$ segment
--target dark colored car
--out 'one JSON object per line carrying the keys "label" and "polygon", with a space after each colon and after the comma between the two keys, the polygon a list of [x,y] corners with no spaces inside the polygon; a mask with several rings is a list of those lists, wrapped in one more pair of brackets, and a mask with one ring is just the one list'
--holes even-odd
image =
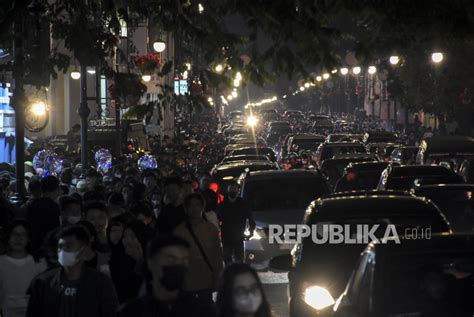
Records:
{"label": "dark colored car", "polygon": [[[328,238],[329,234],[322,230],[317,230],[297,244],[294,250],[292,261],[288,261],[284,256],[275,259],[270,265],[276,269],[282,269],[291,262],[293,263],[289,273],[289,306],[290,316],[329,316],[332,312],[332,306],[347,284],[359,257],[367,245],[361,241],[353,243],[348,243],[348,238],[357,239],[366,236],[363,232],[359,231],[362,225],[373,226],[379,225],[374,234],[380,239],[386,237],[388,228],[395,228],[397,238],[415,230],[429,230],[433,233],[438,232],[450,232],[449,225],[444,216],[435,205],[428,200],[411,196],[359,196],[357,197],[348,197],[320,199],[311,203],[307,210],[305,222],[308,226],[320,226],[339,225],[344,226],[344,233],[345,239],[339,243],[328,243],[328,239],[315,241],[315,235],[320,239]],[[397,242],[391,239],[392,244]]]}
{"label": "dark colored car", "polygon": [[353,162],[348,165],[346,169],[351,171],[354,175],[358,190],[376,190],[382,173],[389,164],[390,163],[384,162]]}
{"label": "dark colored car", "polygon": [[434,202],[441,210],[443,212],[450,223],[451,227],[454,232],[470,232],[474,231],[474,185],[470,184],[444,184],[440,185],[427,185],[413,188],[411,192],[416,196],[425,197]]}
{"label": "dark colored car", "polygon": [[242,162],[236,162],[220,165],[215,167],[211,172],[211,176],[214,182],[216,182],[223,191],[227,190],[227,185],[233,182],[237,181],[241,174],[247,170],[251,171],[266,170],[275,170],[280,169],[276,163],[269,161],[244,161]]}
{"label": "dark colored car", "polygon": [[393,150],[390,156],[390,160],[401,165],[406,165],[415,164],[418,151],[419,148],[416,146],[399,146]]}
{"label": "dark colored car", "polygon": [[235,162],[242,161],[269,161],[270,159],[268,156],[264,155],[249,154],[247,155],[244,154],[242,155],[228,156],[224,157],[220,164]]}
{"label": "dark colored car", "polygon": [[374,155],[365,154],[360,155],[356,155],[340,157],[336,158],[332,158],[324,160],[320,166],[320,170],[326,174],[328,178],[328,183],[333,190],[337,182],[343,175],[347,166],[351,163],[372,161],[376,162],[377,160]]}
{"label": "dark colored car", "polygon": [[428,239],[403,239],[400,244],[371,243],[361,255],[344,292],[335,305],[335,317],[359,316],[376,317],[412,316],[424,317],[449,316],[474,316],[474,234],[455,235],[434,235]]}
{"label": "dark colored car", "polygon": [[242,148],[234,150],[230,153],[229,152],[229,156],[242,155],[254,154],[257,155],[265,155],[269,157],[271,161],[276,161],[276,157],[275,153],[272,148],[264,147],[260,148],[250,147],[244,147],[246,148]]}
{"label": "dark colored car", "polygon": [[355,154],[367,153],[366,149],[361,143],[353,142],[347,142],[329,143],[325,142],[318,147],[316,154],[316,161],[319,166],[324,160],[337,156]]}
{"label": "dark colored car", "polygon": [[409,190],[417,184],[450,184],[463,183],[462,178],[451,170],[443,166],[433,165],[423,165],[401,166],[395,166],[391,164],[383,171],[377,188],[380,190],[388,189],[403,190]]}
{"label": "dark colored car", "polygon": [[245,242],[245,256],[247,263],[251,263],[257,269],[266,269],[269,261],[276,256],[289,253],[295,244],[270,244],[268,234],[269,225],[282,225],[290,223],[299,224],[303,222],[305,210],[309,203],[313,200],[331,193],[326,180],[321,174],[315,171],[302,170],[281,171],[267,171],[251,172],[244,174],[239,182],[242,188],[241,195],[250,205],[257,227],[254,237]]}

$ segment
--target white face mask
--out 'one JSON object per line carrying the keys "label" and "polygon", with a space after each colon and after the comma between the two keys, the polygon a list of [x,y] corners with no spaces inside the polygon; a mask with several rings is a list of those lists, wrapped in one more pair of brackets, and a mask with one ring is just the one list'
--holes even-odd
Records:
{"label": "white face mask", "polygon": [[234,296],[234,310],[239,313],[246,314],[253,314],[257,312],[260,307],[262,303],[262,297],[259,291],[257,294],[250,294],[244,295]]}
{"label": "white face mask", "polygon": [[73,266],[78,263],[77,254],[78,256],[79,251],[73,252],[67,252],[62,250],[58,252],[58,261],[61,266],[65,267],[69,267]]}
{"label": "white face mask", "polygon": [[81,219],[81,217],[79,216],[71,216],[67,218],[68,223],[73,224],[77,224]]}

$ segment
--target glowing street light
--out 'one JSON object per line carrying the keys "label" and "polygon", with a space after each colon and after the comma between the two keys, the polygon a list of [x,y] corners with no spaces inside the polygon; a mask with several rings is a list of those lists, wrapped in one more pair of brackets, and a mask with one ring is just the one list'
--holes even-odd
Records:
{"label": "glowing street light", "polygon": [[248,125],[253,128],[254,127],[256,126],[258,122],[258,118],[252,115],[248,117],[247,122]]}
{"label": "glowing street light", "polygon": [[212,103],[213,102],[213,98],[211,97],[209,97],[208,100],[209,103]]}
{"label": "glowing street light", "polygon": [[219,73],[223,71],[223,65],[219,64],[215,66],[215,70],[218,74]]}
{"label": "glowing street light", "polygon": [[326,74],[323,74],[323,79],[327,80],[330,76],[328,73],[324,73]]}
{"label": "glowing street light", "polygon": [[70,75],[72,79],[76,80],[80,79],[81,75],[81,73],[79,71],[75,70],[71,72]]}
{"label": "glowing street light", "polygon": [[305,89],[305,87],[300,87],[300,89],[299,87],[300,91],[304,91]]}
{"label": "glowing street light", "polygon": [[200,2],[198,5],[198,11],[201,15],[204,11],[204,7]]}
{"label": "glowing street light", "polygon": [[341,68],[340,71],[342,75],[347,75],[349,70],[347,69],[349,68]]}
{"label": "glowing street light", "polygon": [[357,66],[355,68],[354,66],[352,70],[355,75],[357,75],[361,72],[361,68]]}
{"label": "glowing street light", "polygon": [[395,56],[390,56],[389,61],[392,65],[396,65],[398,64],[400,60],[398,56],[394,55]]}
{"label": "glowing street light", "polygon": [[233,96],[232,95],[228,95],[227,98],[227,100],[231,101],[233,98]]}
{"label": "glowing street light", "polygon": [[443,61],[444,57],[443,53],[439,52],[436,52],[432,53],[432,54],[431,58],[434,63],[439,63]]}
{"label": "glowing street light", "polygon": [[322,77],[321,76],[317,76],[316,79],[319,83],[322,79]]}
{"label": "glowing street light", "polygon": [[335,74],[339,71],[337,69],[333,69],[331,72],[333,74]]}
{"label": "glowing street light", "polygon": [[96,71],[94,68],[88,68],[87,71],[88,74],[93,75],[97,72]]}
{"label": "glowing street light", "polygon": [[310,83],[308,82],[304,84],[305,89],[306,88],[309,88],[310,87]]}
{"label": "glowing street light", "polygon": [[143,74],[142,79],[144,82],[149,82],[151,79],[151,75],[144,75]]}
{"label": "glowing street light", "polygon": [[369,66],[368,69],[368,73],[372,75],[376,73],[377,70],[375,66]]}
{"label": "glowing street light", "polygon": [[240,72],[237,72],[235,76],[235,80],[241,81],[242,80],[242,76]]}
{"label": "glowing street light", "polygon": [[153,43],[153,49],[157,52],[159,53],[163,52],[166,48],[166,43],[164,41],[160,40]]}
{"label": "glowing street light", "polygon": [[236,91],[232,91],[231,95],[232,95],[233,98],[237,98],[238,97],[238,93]]}
{"label": "glowing street light", "polygon": [[31,111],[34,115],[39,117],[47,115],[46,114],[46,105],[44,102],[40,101],[33,104],[32,103],[31,110]]}

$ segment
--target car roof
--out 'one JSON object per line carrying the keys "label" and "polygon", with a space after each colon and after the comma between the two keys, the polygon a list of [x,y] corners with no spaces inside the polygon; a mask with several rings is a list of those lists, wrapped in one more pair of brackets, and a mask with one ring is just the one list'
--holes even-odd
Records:
{"label": "car roof", "polygon": [[411,191],[416,195],[428,192],[435,192],[451,190],[461,190],[474,191],[474,184],[436,184],[432,185],[425,185],[413,187]]}
{"label": "car roof", "polygon": [[399,166],[391,165],[388,167],[390,170],[390,177],[407,176],[414,176],[421,175],[419,176],[428,175],[452,175],[455,173],[443,166],[435,165],[403,165]]}
{"label": "car roof", "polygon": [[355,155],[353,156],[345,154],[347,155],[343,157],[329,158],[324,160],[321,164],[321,168],[324,168],[325,166],[338,165],[336,164],[347,162],[348,164],[355,161],[366,162],[366,160],[371,159],[369,158],[374,158],[373,155],[359,156]]}
{"label": "car roof", "polygon": [[401,244],[396,244],[391,242],[385,243],[383,241],[373,241],[368,245],[367,250],[376,252],[377,254],[382,253],[387,253],[387,255],[393,255],[429,253],[442,252],[451,253],[468,251],[469,252],[474,252],[474,233],[456,233],[452,234],[444,233],[439,234],[434,234],[428,239],[405,239],[401,238]]}
{"label": "car roof", "polygon": [[427,153],[474,153],[474,139],[470,137],[466,136],[436,136],[422,141],[420,148]]}
{"label": "car roof", "polygon": [[244,161],[241,161],[225,163],[217,167],[216,170],[217,171],[234,168],[245,166],[252,166],[259,165],[263,166],[270,165],[275,165],[275,163],[270,161],[256,160],[248,160]]}
{"label": "car roof", "polygon": [[412,195],[409,191],[391,190],[369,190],[365,191],[363,190],[360,190],[356,191],[349,191],[333,193],[323,197],[324,198],[332,198],[347,197],[368,196],[376,196],[374,197],[381,196],[412,196]]}
{"label": "car roof", "polygon": [[297,134],[292,136],[293,140],[300,139],[314,139],[324,141],[325,139],[325,137],[321,135],[315,134]]}
{"label": "car roof", "polygon": [[[332,218],[336,219],[347,218],[351,216],[374,216],[383,218],[395,215],[435,214],[436,213],[440,214],[439,210],[428,200],[424,198],[407,195],[371,195],[367,196],[350,196],[330,198],[322,198],[312,202],[308,208],[311,218],[317,213],[319,218],[322,214],[324,218]],[[318,213],[313,211],[317,209]]]}
{"label": "car roof", "polygon": [[316,171],[304,170],[269,170],[265,171],[250,171],[247,175],[252,181],[257,180],[261,180],[271,178],[279,179],[286,178],[307,178],[322,177],[320,173]]}
{"label": "car roof", "polygon": [[364,145],[359,142],[326,142],[321,144],[323,145],[321,146],[328,147],[338,147],[351,146],[355,146],[365,148]]}
{"label": "car roof", "polygon": [[367,161],[365,162],[354,162],[349,164],[349,165],[353,170],[360,171],[368,171],[376,169],[380,169],[382,170],[386,168],[386,167],[390,164],[386,162],[374,161]]}

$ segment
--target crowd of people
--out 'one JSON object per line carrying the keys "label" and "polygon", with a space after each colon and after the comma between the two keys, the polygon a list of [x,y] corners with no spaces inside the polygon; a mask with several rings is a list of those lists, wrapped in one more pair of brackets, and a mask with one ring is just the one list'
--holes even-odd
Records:
{"label": "crowd of people", "polygon": [[217,133],[217,120],[205,120],[198,123],[182,122],[177,131],[184,131],[175,138],[164,138],[163,142],[152,144],[152,152],[158,159],[158,169],[139,169],[135,148],[127,155],[114,158],[112,167],[105,173],[99,173],[95,166],[85,169],[79,164],[79,156],[70,155],[63,162],[63,170],[57,175],[33,175],[28,178],[28,200],[21,206],[12,205],[8,199],[13,191],[10,182],[4,179],[1,186],[0,211],[1,242],[0,251],[0,315],[5,317],[142,316],[270,316],[270,308],[257,273],[249,266],[243,263],[243,244],[245,227],[250,223],[250,230],[254,230],[255,224],[245,202],[238,198],[238,187],[231,183],[223,202],[220,189],[210,182],[209,170],[222,156],[222,141]]}

